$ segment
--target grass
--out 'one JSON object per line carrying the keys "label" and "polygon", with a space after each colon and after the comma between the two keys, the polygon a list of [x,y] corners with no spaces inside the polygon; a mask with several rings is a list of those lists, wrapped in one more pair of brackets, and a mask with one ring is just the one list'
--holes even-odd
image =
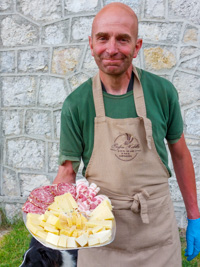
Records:
{"label": "grass", "polygon": [[[2,215],[2,224],[0,230],[9,229],[10,231],[9,233],[4,236],[0,242],[0,267],[16,267],[20,266],[24,252],[28,249],[31,237],[25,226],[23,221],[22,220],[18,220],[13,224],[11,225]],[[184,230],[180,230],[180,237],[182,248],[182,267],[200,267],[200,255],[196,258],[190,262],[187,261],[185,256],[184,256],[186,245],[185,235],[185,231]]]}

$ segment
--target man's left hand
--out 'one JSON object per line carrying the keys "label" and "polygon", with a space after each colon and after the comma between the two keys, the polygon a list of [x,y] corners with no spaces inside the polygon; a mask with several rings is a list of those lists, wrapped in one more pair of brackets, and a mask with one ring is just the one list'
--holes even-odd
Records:
{"label": "man's left hand", "polygon": [[188,224],[186,232],[186,236],[187,246],[185,256],[187,256],[187,260],[190,261],[196,257],[199,254],[200,250],[200,218],[196,219],[188,219]]}

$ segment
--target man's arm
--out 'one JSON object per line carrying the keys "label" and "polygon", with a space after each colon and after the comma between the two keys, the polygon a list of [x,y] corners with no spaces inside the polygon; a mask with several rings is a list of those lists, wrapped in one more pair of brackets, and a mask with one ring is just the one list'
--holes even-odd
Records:
{"label": "man's arm", "polygon": [[196,186],[194,169],[192,160],[191,155],[187,147],[184,136],[183,134],[180,139],[177,143],[173,144],[168,144],[170,151],[175,171],[178,184],[182,194],[186,209],[187,213],[188,219],[196,219],[200,217],[200,214],[198,208],[197,197]]}
{"label": "man's arm", "polygon": [[69,183],[75,183],[76,175],[76,174],[73,169],[72,162],[70,161],[66,161],[61,165],[59,167],[58,172],[56,177],[53,182],[53,184],[57,184],[62,182]]}

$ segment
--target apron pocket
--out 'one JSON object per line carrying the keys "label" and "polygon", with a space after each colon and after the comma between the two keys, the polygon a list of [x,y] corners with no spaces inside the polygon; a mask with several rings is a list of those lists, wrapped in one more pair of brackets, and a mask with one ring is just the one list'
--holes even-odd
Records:
{"label": "apron pocket", "polygon": [[114,214],[116,219],[116,226],[117,228],[115,240],[109,246],[114,249],[119,249],[126,250],[131,252],[134,250],[142,250],[151,249],[155,247],[165,246],[171,244],[172,244],[172,227],[174,215],[170,210],[168,202],[166,204],[161,206],[159,205],[153,208],[149,208],[148,212],[149,220],[149,224],[144,224],[142,221],[139,213],[134,213],[130,210],[114,210]]}

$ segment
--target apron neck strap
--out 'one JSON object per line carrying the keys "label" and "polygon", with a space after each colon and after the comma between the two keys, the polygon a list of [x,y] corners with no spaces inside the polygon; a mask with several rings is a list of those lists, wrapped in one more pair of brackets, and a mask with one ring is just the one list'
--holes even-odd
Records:
{"label": "apron neck strap", "polygon": [[105,110],[104,106],[103,97],[102,89],[100,80],[99,73],[97,73],[93,78],[92,80],[93,94],[94,103],[95,107],[96,117],[105,117]]}

